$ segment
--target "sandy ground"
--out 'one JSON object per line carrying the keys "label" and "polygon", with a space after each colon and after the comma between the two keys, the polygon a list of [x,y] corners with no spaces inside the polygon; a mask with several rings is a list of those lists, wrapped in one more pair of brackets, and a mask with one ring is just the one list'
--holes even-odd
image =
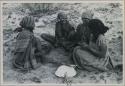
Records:
{"label": "sandy ground", "polygon": [[[8,19],[7,18],[8,15],[4,15],[3,18],[3,43],[4,41],[3,47],[4,45],[3,54],[3,79],[5,83],[52,83],[64,83],[64,79],[58,77],[54,74],[59,65],[60,64],[55,63],[54,62],[63,63],[68,63],[70,58],[70,56],[65,52],[61,49],[53,49],[46,57],[47,60],[50,61],[55,61],[53,62],[54,63],[45,63],[41,65],[41,67],[35,70],[33,70],[28,73],[24,74],[20,72],[16,71],[12,68],[13,50],[14,46],[13,44],[15,40],[12,39],[17,35],[14,32],[13,34],[13,29],[18,26],[18,24],[22,16],[22,15],[18,13],[14,13],[12,18]],[[63,9],[60,10],[68,13],[69,17],[71,20],[70,21],[75,28],[81,21],[80,18],[81,10],[84,11],[83,9],[87,8],[88,9],[92,9],[95,15],[94,14],[94,18],[98,18],[102,20],[105,24],[106,25],[110,27],[110,29],[106,34],[108,49],[114,65],[121,64],[122,64],[122,58],[123,52],[122,54],[123,47],[122,49],[123,33],[122,28],[123,24],[122,17],[122,12],[121,5],[117,6],[115,6],[111,4],[74,4],[76,5],[71,4],[67,5],[63,5]],[[77,74],[75,77],[71,78],[70,79],[72,83],[90,83],[109,84],[117,84],[122,83],[122,72],[110,72],[112,71],[100,73],[101,72],[90,72],[81,70],[77,70]],[[47,15],[40,17],[39,22],[36,22],[36,27],[34,31],[35,35],[39,36],[42,33],[48,33],[53,35],[54,34],[55,20],[58,12],[55,13],[50,15]],[[9,9],[9,4],[4,8]],[[17,6],[16,4],[15,8]]]}

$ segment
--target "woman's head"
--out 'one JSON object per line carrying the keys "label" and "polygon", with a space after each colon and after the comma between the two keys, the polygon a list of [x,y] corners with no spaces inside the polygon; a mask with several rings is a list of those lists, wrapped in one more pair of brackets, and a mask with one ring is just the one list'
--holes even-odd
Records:
{"label": "woman's head", "polygon": [[101,34],[105,34],[109,29],[108,27],[104,25],[102,21],[98,19],[93,19],[89,21],[89,27],[93,35],[97,37],[98,36]]}
{"label": "woman's head", "polygon": [[67,15],[63,12],[59,12],[61,13],[58,13],[57,19],[60,21],[64,22],[67,21]]}
{"label": "woman's head", "polygon": [[85,10],[87,11],[83,12],[81,17],[84,24],[84,22],[89,22],[89,20],[93,18],[94,13],[91,11],[89,10]]}
{"label": "woman's head", "polygon": [[33,30],[35,26],[35,22],[34,17],[30,16],[25,16],[20,23],[20,26],[25,29],[31,30],[32,31]]}

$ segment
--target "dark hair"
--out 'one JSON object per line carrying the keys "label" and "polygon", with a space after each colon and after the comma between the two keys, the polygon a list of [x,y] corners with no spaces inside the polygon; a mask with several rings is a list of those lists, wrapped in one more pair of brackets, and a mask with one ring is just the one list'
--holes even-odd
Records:
{"label": "dark hair", "polygon": [[20,26],[23,28],[28,30],[32,32],[35,26],[35,21],[33,16],[27,16],[23,17],[23,18],[20,23]]}
{"label": "dark hair", "polygon": [[102,21],[98,19],[93,19],[89,21],[89,27],[91,31],[91,32],[94,36],[94,41],[96,41],[96,40],[100,34],[105,34],[107,31],[108,30],[110,29],[108,27],[104,25]]}

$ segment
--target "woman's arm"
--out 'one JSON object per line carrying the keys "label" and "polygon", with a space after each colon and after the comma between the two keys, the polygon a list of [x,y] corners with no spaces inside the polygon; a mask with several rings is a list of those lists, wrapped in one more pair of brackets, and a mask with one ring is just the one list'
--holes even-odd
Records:
{"label": "woman's arm", "polygon": [[107,50],[107,46],[106,45],[102,43],[99,47],[99,50],[96,49],[91,46],[93,45],[89,44],[89,45],[85,43],[80,43],[80,45],[82,48],[82,49],[86,50],[94,55],[98,57],[104,58],[106,54]]}
{"label": "woman's arm", "polygon": [[[101,58],[104,58],[106,54],[107,50],[107,46],[105,40],[104,36],[103,38],[99,38],[101,39],[97,41],[97,44],[93,43],[95,44],[93,44],[92,38],[93,40],[93,35],[91,34],[90,38],[89,45],[86,46],[87,50],[93,54],[94,55]],[[94,48],[97,46],[95,45],[97,45],[98,49]],[[101,42],[100,43],[100,41],[101,41]],[[95,46],[95,47],[94,47],[94,46]]]}
{"label": "woman's arm", "polygon": [[63,39],[63,36],[61,26],[59,22],[56,23],[55,32],[55,36],[59,39]]}
{"label": "woman's arm", "polygon": [[107,50],[107,46],[105,44],[101,44],[103,45],[99,46],[99,50],[95,49],[90,46],[86,47],[88,48],[88,52],[89,51],[94,55],[98,57],[105,58],[105,57]]}
{"label": "woman's arm", "polygon": [[105,58],[106,52],[107,51],[106,46],[105,48],[98,50],[91,48],[88,49],[92,54],[98,57]]}

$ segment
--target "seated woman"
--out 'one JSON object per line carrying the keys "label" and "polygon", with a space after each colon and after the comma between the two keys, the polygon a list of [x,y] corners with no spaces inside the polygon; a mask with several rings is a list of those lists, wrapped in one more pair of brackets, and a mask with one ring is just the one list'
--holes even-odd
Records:
{"label": "seated woman", "polygon": [[48,34],[42,34],[41,37],[45,40],[49,42],[56,47],[59,46],[57,47],[62,47],[66,50],[70,50],[74,43],[72,42],[75,42],[72,37],[71,37],[74,32],[75,34],[75,29],[71,26],[67,19],[67,15],[65,13],[61,12],[60,12],[57,17],[57,20],[55,28],[55,36],[52,36]]}
{"label": "seated woman", "polygon": [[13,62],[13,66],[18,69],[22,71],[28,71],[32,69],[34,69],[40,66],[41,64],[42,59],[43,55],[42,48],[40,42],[40,40],[34,36],[33,29],[34,31],[35,23],[34,18],[31,16],[28,16],[24,17],[20,23],[21,29],[20,27],[19,33],[16,38],[15,53],[14,52],[15,57]]}
{"label": "seated woman", "polygon": [[85,43],[89,44],[89,41],[91,33],[90,28],[88,26],[89,22],[93,17],[94,13],[90,10],[86,10],[86,11],[82,13],[81,20],[82,18],[82,23],[77,26],[76,32],[75,36],[77,36],[73,38],[78,42],[76,43],[78,43],[82,41],[87,42]]}
{"label": "seated woman", "polygon": [[108,54],[106,41],[105,36],[105,34],[109,28],[105,26],[104,25],[100,20],[96,19],[92,19],[92,21],[91,19],[89,23],[89,27],[91,30],[91,34],[89,42],[89,44],[88,44],[83,41],[83,43],[80,43],[79,46],[76,47],[73,52],[73,60],[76,66],[77,64],[78,68],[84,69],[90,71],[106,71],[112,69],[113,69],[113,67],[111,59],[109,55]]}

